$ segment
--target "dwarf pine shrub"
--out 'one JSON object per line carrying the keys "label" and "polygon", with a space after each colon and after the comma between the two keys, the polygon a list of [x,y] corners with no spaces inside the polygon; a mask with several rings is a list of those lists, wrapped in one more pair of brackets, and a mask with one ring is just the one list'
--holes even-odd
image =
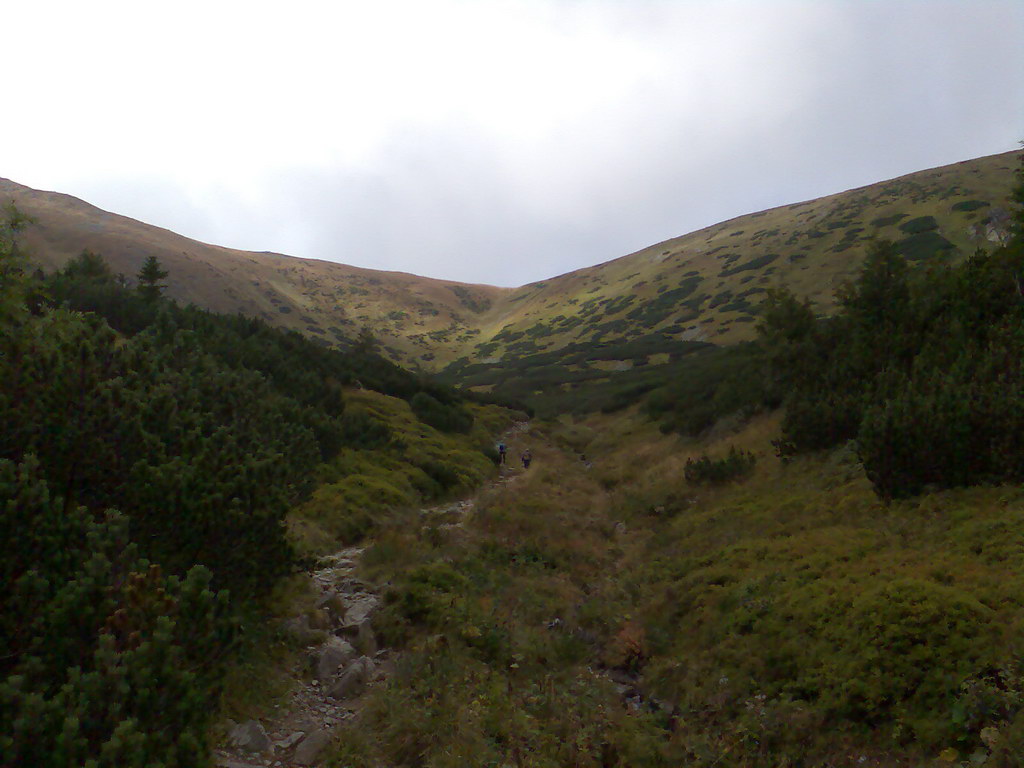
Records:
{"label": "dwarf pine shrub", "polygon": [[695,459],[688,459],[684,469],[685,479],[692,484],[719,484],[744,478],[751,473],[756,463],[756,458],[753,453],[731,447],[727,456],[717,459],[710,458],[706,453]]}

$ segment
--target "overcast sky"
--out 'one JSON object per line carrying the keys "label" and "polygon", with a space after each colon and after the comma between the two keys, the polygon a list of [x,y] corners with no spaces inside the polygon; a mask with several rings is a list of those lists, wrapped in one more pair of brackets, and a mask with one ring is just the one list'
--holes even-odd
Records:
{"label": "overcast sky", "polygon": [[99,206],[206,242],[464,281],[514,286],[600,262],[735,216],[831,193],[922,169],[1016,148],[1024,135],[1024,3],[1020,0],[767,0],[740,2],[685,0],[336,0],[332,2],[34,0],[5,4],[1,13],[5,77],[0,136],[0,174],[22,184],[75,195]]}

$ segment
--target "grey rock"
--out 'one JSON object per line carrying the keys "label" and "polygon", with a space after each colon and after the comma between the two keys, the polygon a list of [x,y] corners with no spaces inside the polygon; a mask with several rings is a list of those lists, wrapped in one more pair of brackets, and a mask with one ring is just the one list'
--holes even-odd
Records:
{"label": "grey rock", "polygon": [[302,740],[306,735],[306,733],[302,731],[297,731],[282,739],[275,741],[274,744],[277,751],[281,752],[289,750]]}
{"label": "grey rock", "polygon": [[330,734],[326,731],[319,729],[312,732],[299,742],[290,762],[300,766],[310,766],[315,765],[319,756],[331,742]]}
{"label": "grey rock", "polygon": [[228,736],[228,740],[231,745],[244,751],[259,753],[269,752],[273,746],[262,724],[255,720],[250,720],[231,729]]}
{"label": "grey rock", "polygon": [[356,622],[345,622],[335,633],[340,636],[350,638],[353,643],[361,654],[371,656],[377,652],[378,646],[370,618],[363,618]]}
{"label": "grey rock", "polygon": [[337,587],[343,594],[354,595],[360,593],[366,593],[370,592],[370,587],[367,583],[353,577],[348,577],[338,582]]}
{"label": "grey rock", "polygon": [[355,647],[347,641],[333,635],[317,652],[315,671],[316,677],[320,682],[325,683],[334,677],[339,668],[353,660],[357,655]]}
{"label": "grey rock", "polygon": [[327,691],[327,695],[334,699],[341,700],[355,697],[362,693],[368,683],[374,668],[373,661],[366,656],[362,656],[347,667],[340,676]]}
{"label": "grey rock", "polygon": [[362,594],[351,597],[349,601],[345,615],[344,624],[356,626],[373,615],[378,609],[380,604],[380,600],[376,595],[370,594]]}

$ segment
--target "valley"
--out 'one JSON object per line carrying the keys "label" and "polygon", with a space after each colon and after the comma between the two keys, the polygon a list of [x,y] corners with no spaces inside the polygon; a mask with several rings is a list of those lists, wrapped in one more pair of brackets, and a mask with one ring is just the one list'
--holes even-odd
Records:
{"label": "valley", "polygon": [[[1024,747],[1023,587],[1016,575],[1024,565],[1024,180],[1021,153],[1005,153],[739,218],[585,269],[515,289],[468,285],[203,245],[58,195],[0,182],[19,207],[0,222],[0,557],[0,620],[8,650],[0,659],[0,752],[3,764],[108,768],[256,767],[661,766],[1020,766]],[[501,465],[496,442],[509,443],[509,464]]]}
{"label": "valley", "polygon": [[[813,301],[819,314],[832,312],[835,288],[855,275],[871,238],[891,238],[910,262],[957,261],[979,248],[991,249],[1009,238],[1009,198],[1019,151],[964,161],[820,198],[741,216],[646,248],[614,260],[512,289],[458,283],[263,252],[244,252],[198,242],[100,209],[66,195],[39,191],[0,179],[0,200],[12,201],[37,222],[25,234],[26,248],[45,271],[55,270],[86,248],[104,256],[115,271],[134,277],[145,255],[155,255],[169,272],[168,296],[217,312],[240,313],[297,331],[326,346],[346,347],[366,328],[380,341],[385,355],[410,368],[444,373],[447,378],[485,392],[493,388],[504,367],[545,354],[582,379],[602,379],[637,366],[662,364],[692,343],[731,344],[752,338],[758,307],[768,289],[784,286]],[[573,376],[556,383],[572,390]],[[582,350],[594,359],[577,359]]]}
{"label": "valley", "polygon": [[[514,456],[528,444],[536,458],[528,472],[514,466],[465,502],[422,510],[396,510],[384,516],[357,560],[358,580],[381,591],[381,603],[371,616],[378,671],[358,697],[326,702],[346,709],[319,761],[289,760],[290,748],[234,753],[230,766],[293,765],[369,766],[474,764],[628,766],[805,764],[843,766],[955,765],[965,747],[999,766],[1016,764],[1018,675],[1013,634],[1024,599],[1016,582],[1001,576],[1017,560],[1024,529],[1024,498],[1019,487],[969,489],[888,505],[877,499],[850,449],[781,463],[767,445],[780,426],[776,413],[695,441],[667,436],[633,412],[536,424],[509,443]],[[699,454],[722,456],[732,447],[752,452],[755,470],[738,483],[696,484],[686,478],[686,462]],[[318,641],[287,641],[298,670],[291,686],[317,687]],[[251,700],[235,715],[273,724],[296,690],[285,686],[282,699]],[[940,668],[965,676],[962,686],[946,686]]]}

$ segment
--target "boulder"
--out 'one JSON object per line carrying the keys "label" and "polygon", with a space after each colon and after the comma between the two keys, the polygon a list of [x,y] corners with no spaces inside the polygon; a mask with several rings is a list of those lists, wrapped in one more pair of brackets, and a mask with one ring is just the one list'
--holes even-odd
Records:
{"label": "boulder", "polygon": [[373,660],[363,656],[347,666],[340,676],[327,690],[327,695],[334,699],[341,700],[356,697],[362,693],[369,681],[374,668]]}
{"label": "boulder", "polygon": [[322,684],[332,680],[339,668],[349,663],[358,655],[352,644],[347,641],[333,635],[316,653],[315,672],[316,677]]}
{"label": "boulder", "polygon": [[319,756],[330,743],[331,739],[330,735],[326,730],[318,729],[309,734],[299,742],[290,762],[295,765],[302,766],[310,766],[315,765]]}
{"label": "boulder", "polygon": [[272,743],[263,726],[257,720],[250,720],[232,728],[228,735],[229,744],[244,751],[258,753],[265,753],[271,751]]}
{"label": "boulder", "polygon": [[350,638],[362,654],[372,656],[378,648],[371,622],[372,617],[380,607],[380,599],[377,595],[369,594],[361,594],[350,597],[344,621],[338,630],[336,634]]}
{"label": "boulder", "polygon": [[358,594],[349,598],[343,626],[357,628],[364,620],[368,619],[376,612],[380,605],[380,600],[376,595],[370,594]]}
{"label": "boulder", "polygon": [[336,590],[343,594],[350,595],[368,594],[373,592],[373,587],[368,583],[355,577],[349,576],[340,580],[335,583]]}
{"label": "boulder", "polygon": [[288,751],[303,739],[307,734],[303,731],[297,731],[282,739],[274,741],[275,750],[279,753]]}

